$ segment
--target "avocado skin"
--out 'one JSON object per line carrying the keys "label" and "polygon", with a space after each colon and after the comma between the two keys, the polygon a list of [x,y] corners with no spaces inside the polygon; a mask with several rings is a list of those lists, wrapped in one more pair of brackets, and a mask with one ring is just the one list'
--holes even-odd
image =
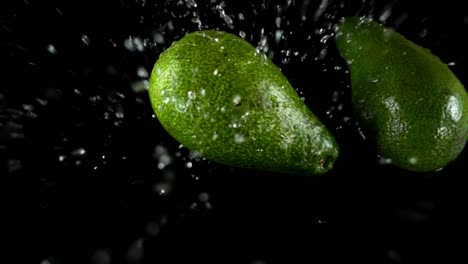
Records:
{"label": "avocado skin", "polygon": [[384,157],[391,159],[392,163],[401,168],[418,172],[427,172],[441,169],[457,158],[462,151],[468,138],[468,96],[465,88],[449,68],[428,50],[410,41],[398,33],[369,19],[357,17],[346,17],[338,27],[336,38],[337,47],[341,55],[347,62],[350,69],[352,100],[353,108],[360,124],[368,136],[375,141],[378,152]]}
{"label": "avocado skin", "polygon": [[232,34],[221,31],[205,30],[187,34],[162,53],[156,63],[151,74],[149,93],[152,106],[158,119],[167,132],[183,145],[209,160],[236,167],[249,168],[284,173],[312,175],[323,174],[332,168],[339,152],[338,147],[332,135],[302,101],[280,70],[263,54],[246,41]]}

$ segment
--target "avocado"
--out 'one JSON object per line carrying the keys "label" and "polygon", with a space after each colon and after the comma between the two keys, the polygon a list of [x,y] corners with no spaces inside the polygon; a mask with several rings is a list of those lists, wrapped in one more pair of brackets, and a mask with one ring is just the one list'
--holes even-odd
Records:
{"label": "avocado", "polygon": [[365,134],[374,141],[381,156],[391,160],[394,165],[403,169],[419,172],[434,171],[444,167],[455,159],[462,151],[468,138],[468,96],[464,87],[447,65],[428,50],[410,41],[394,30],[383,26],[371,19],[360,17],[345,17],[337,27],[336,44],[341,56],[347,61],[351,77],[351,90],[353,109]]}
{"label": "avocado", "polygon": [[149,94],[153,109],[158,119],[167,132],[187,148],[209,160],[230,166],[285,173],[311,175],[322,174],[331,169],[338,155],[339,150],[333,136],[304,103],[279,69],[262,53],[242,38],[226,32],[213,30],[206,30],[189,33],[174,43],[160,55],[151,72]]}

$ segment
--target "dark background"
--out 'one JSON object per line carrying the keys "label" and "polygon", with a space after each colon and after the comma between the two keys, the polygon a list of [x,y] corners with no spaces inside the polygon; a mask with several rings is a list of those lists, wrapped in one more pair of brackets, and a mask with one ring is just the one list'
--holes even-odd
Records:
{"label": "dark background", "polygon": [[[4,197],[1,216],[6,221],[4,250],[15,258],[14,263],[215,263],[463,263],[467,261],[466,248],[466,175],[467,149],[458,160],[439,172],[422,174],[407,172],[382,163],[369,141],[362,138],[351,112],[348,71],[333,44],[332,28],[342,16],[359,14],[383,19],[384,24],[395,28],[406,37],[431,50],[450,66],[466,87],[468,83],[468,11],[462,7],[463,1],[313,1],[216,1],[198,0],[196,6],[190,1],[117,0],[113,1],[49,1],[25,0],[0,3],[0,172]],[[333,133],[342,149],[333,171],[319,177],[277,174],[228,167],[195,158],[164,131],[153,115],[147,93],[132,88],[143,84],[160,53],[184,34],[199,29],[198,18],[203,29],[219,29],[238,34],[243,31],[248,41],[256,47],[264,38],[269,45],[267,53],[282,70],[313,111]],[[276,30],[282,30],[284,38],[275,42]],[[329,4],[318,13],[321,2]]]}

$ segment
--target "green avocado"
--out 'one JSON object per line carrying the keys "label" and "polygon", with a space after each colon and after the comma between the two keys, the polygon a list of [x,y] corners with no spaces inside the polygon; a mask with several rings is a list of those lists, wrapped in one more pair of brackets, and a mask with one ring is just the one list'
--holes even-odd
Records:
{"label": "green avocado", "polygon": [[207,30],[190,33],[174,43],[160,55],[151,73],[149,93],[152,106],[159,121],[169,134],[186,147],[209,160],[231,166],[285,173],[312,175],[322,174],[331,169],[338,155],[339,150],[333,137],[327,129],[307,107],[278,68],[266,56],[243,39],[232,34],[220,31]]}
{"label": "green avocado", "polygon": [[410,41],[398,33],[375,22],[370,19],[357,17],[346,17],[338,27],[336,38],[337,47],[341,55],[347,62],[350,69],[352,101],[354,111],[366,135],[375,142],[380,155],[391,160],[394,165],[404,169],[420,172],[433,171],[444,167],[455,159],[462,151],[468,138],[468,96],[465,88],[449,68],[428,50]]}

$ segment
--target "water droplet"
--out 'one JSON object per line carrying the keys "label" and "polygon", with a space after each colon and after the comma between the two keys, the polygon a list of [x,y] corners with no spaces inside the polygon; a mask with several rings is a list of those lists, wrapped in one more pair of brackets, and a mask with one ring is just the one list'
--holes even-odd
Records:
{"label": "water droplet", "polygon": [[197,2],[196,4],[195,0],[185,0],[187,8],[193,8],[191,7],[196,8],[197,6]]}
{"label": "water droplet", "polygon": [[368,81],[372,83],[377,83],[381,80],[379,78],[371,76],[371,77],[368,78]]}
{"label": "water droplet", "polygon": [[326,56],[328,52],[328,50],[329,49],[325,48],[321,50],[319,54],[315,59],[316,60],[321,60],[325,59]]}
{"label": "water droplet", "polygon": [[383,11],[381,15],[379,16],[379,20],[380,22],[384,22],[390,17],[392,10],[391,11],[391,6],[387,6]]}
{"label": "water droplet", "polygon": [[163,196],[167,195],[171,192],[172,188],[171,184],[167,182],[163,182],[155,184],[154,189],[155,192],[159,195]]}
{"label": "water droplet", "polygon": [[246,139],[244,135],[237,133],[234,136],[234,142],[238,144],[240,144],[246,141]]}
{"label": "water droplet", "polygon": [[57,51],[55,47],[51,44],[50,43],[47,47],[47,51],[52,54],[57,54]]}
{"label": "water droplet", "polygon": [[381,165],[385,165],[390,164],[392,163],[392,159],[391,158],[387,158],[381,157],[379,155],[378,163]]}
{"label": "water droplet", "polygon": [[241,117],[242,120],[246,120],[250,114],[249,110],[248,112],[247,110]]}
{"label": "water droplet", "polygon": [[60,156],[58,158],[59,162],[63,162],[65,160],[66,156],[62,155],[58,155]]}
{"label": "water droplet", "polygon": [[198,200],[201,202],[208,202],[209,198],[209,194],[205,192],[201,192],[198,196]]}
{"label": "water droplet", "polygon": [[367,139],[361,128],[358,128],[358,132],[362,139],[363,138],[365,141]]}
{"label": "water droplet", "polygon": [[219,137],[219,135],[215,132],[212,137],[213,142],[214,141],[218,139]]}
{"label": "water droplet", "polygon": [[339,101],[340,96],[339,95],[339,91],[334,91],[332,95],[332,102],[336,102],[335,103]]}
{"label": "water droplet", "polygon": [[197,24],[199,29],[202,29],[202,23],[199,16],[198,16],[196,12],[193,12],[194,17],[191,20],[192,22]]}
{"label": "water droplet", "polygon": [[453,121],[458,122],[460,119],[462,115],[460,104],[457,98],[457,97],[453,96],[450,96],[447,104],[446,111]]}
{"label": "water droplet", "polygon": [[278,28],[280,28],[281,24],[281,16],[280,18],[279,16],[275,18],[275,23]]}
{"label": "water droplet", "polygon": [[71,155],[76,156],[82,156],[86,154],[86,150],[85,149],[81,147],[81,148],[76,149],[71,152]]}
{"label": "water droplet", "polygon": [[186,111],[188,107],[189,106],[185,103],[181,101],[179,101],[176,105],[176,109],[180,112],[186,112]]}
{"label": "water droplet", "polygon": [[328,222],[325,220],[321,219],[317,219],[316,222],[318,224],[325,224]]}
{"label": "water droplet", "polygon": [[140,81],[133,82],[131,85],[132,90],[136,93],[139,93],[147,91],[149,88],[149,84],[148,80],[138,80]]}
{"label": "water droplet", "polygon": [[188,162],[185,164],[186,168],[190,168],[189,169],[193,167],[193,166],[192,162]]}
{"label": "water droplet", "polygon": [[315,34],[320,36],[324,34],[326,32],[325,29],[326,28],[319,28],[315,30]]}
{"label": "water droplet", "polygon": [[81,40],[85,45],[89,46],[90,44],[90,40],[88,36],[84,34],[81,36]]}
{"label": "water droplet", "polygon": [[240,21],[244,20],[244,16],[241,12],[240,14],[239,12],[238,17]]}
{"label": "water droplet", "polygon": [[148,73],[146,69],[143,67],[141,66],[137,68],[137,75],[142,78],[146,78],[148,77]]}
{"label": "water droplet", "polygon": [[218,69],[215,69],[213,72],[213,73],[216,77],[218,74]]}
{"label": "water droplet", "polygon": [[456,62],[450,62],[446,64],[449,66],[455,66],[456,64]]}
{"label": "water droplet", "polygon": [[124,40],[124,46],[127,50],[132,51],[143,51],[144,49],[144,47],[142,39],[139,37],[132,37],[130,36]]}
{"label": "water droplet", "polygon": [[420,38],[423,38],[427,36],[428,30],[429,29],[423,28],[425,29],[421,29],[423,30],[418,34]]}
{"label": "water droplet", "polygon": [[247,34],[243,31],[239,31],[239,36],[244,39],[245,39],[246,35]]}
{"label": "water droplet", "polygon": [[122,106],[119,105],[119,108],[118,106],[115,112],[115,116],[117,119],[121,119],[124,118],[124,111],[122,107]]}
{"label": "water droplet", "polygon": [[[314,21],[316,21],[322,16],[326,9],[329,3],[329,0],[321,0],[321,1],[318,8],[317,9],[314,14]],[[304,12],[307,10],[302,11]]]}
{"label": "water droplet", "polygon": [[191,91],[188,91],[188,97],[191,101],[192,100],[196,98],[196,96],[195,92]]}
{"label": "water droplet", "polygon": [[156,42],[158,44],[164,44],[165,40],[164,35],[159,32],[155,32],[153,35],[153,39],[155,43]]}
{"label": "water droplet", "polygon": [[449,137],[450,133],[450,132],[448,128],[443,126],[443,127],[438,128],[437,131],[437,135],[434,137],[439,138],[445,139]]}
{"label": "water droplet", "polygon": [[417,163],[417,158],[416,157],[412,157],[408,160],[409,162],[409,163],[413,165]]}
{"label": "water droplet", "polygon": [[262,50],[264,52],[268,51],[268,40],[267,36],[263,35],[263,37],[262,35],[258,44],[258,50]]}
{"label": "water droplet", "polygon": [[240,105],[241,101],[241,97],[240,95],[236,95],[232,98],[234,99],[232,100],[235,106],[236,104],[236,106]]}
{"label": "water droplet", "polygon": [[163,146],[161,145],[157,145],[155,148],[153,155],[154,158],[159,161],[158,165],[158,169],[162,170],[163,169],[172,162],[172,158],[169,154],[167,149]]}
{"label": "water droplet", "polygon": [[327,43],[327,41],[333,36],[331,35],[324,35],[320,40],[321,43]]}
{"label": "water droplet", "polygon": [[283,35],[283,30],[276,30],[275,33],[275,42],[278,43],[279,43]]}

